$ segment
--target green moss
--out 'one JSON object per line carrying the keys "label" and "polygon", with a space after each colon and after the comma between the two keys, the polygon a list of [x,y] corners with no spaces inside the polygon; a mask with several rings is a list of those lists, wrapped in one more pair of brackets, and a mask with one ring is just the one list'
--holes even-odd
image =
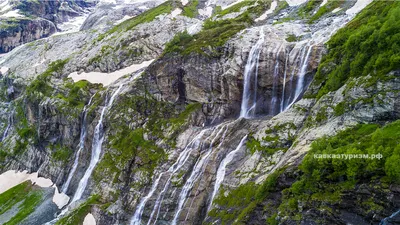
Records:
{"label": "green moss", "polygon": [[240,12],[240,11],[243,7],[255,5],[256,1],[244,0],[246,1],[242,1],[233,5],[232,6],[220,11],[219,12],[215,14],[215,16],[220,17],[222,17],[228,14],[236,12]]}
{"label": "green moss", "polygon": [[[192,36],[185,32],[177,34],[169,43],[167,43],[163,54],[178,53],[183,55],[187,55],[193,53],[205,54],[205,51],[210,50],[211,46],[211,53],[206,53],[213,56],[218,56],[220,53],[214,49],[222,46],[237,33],[254,23],[254,19],[263,13],[270,6],[270,1],[262,0],[258,0],[257,3],[250,7],[243,13],[236,18],[223,20],[214,20],[211,18],[206,20],[203,25],[203,29],[198,33]],[[242,3],[237,4],[250,4],[251,1],[246,1]]]}
{"label": "green moss", "polygon": [[18,203],[21,203],[18,207],[19,212],[3,225],[13,225],[20,224],[26,217],[32,213],[37,206],[42,200],[42,192],[34,189],[32,184],[29,180],[25,182],[20,184],[6,191],[0,195],[0,215],[5,213],[15,205]]}
{"label": "green moss", "polygon": [[50,96],[53,90],[53,88],[49,83],[51,79],[52,76],[59,74],[61,74],[63,69],[65,65],[69,60],[70,59],[66,59],[64,60],[57,60],[49,64],[48,68],[45,72],[40,75],[36,77],[36,79],[31,82],[29,86],[27,86],[26,91],[27,96],[32,98],[32,96],[39,93],[45,96]]}
{"label": "green moss", "polygon": [[100,35],[97,41],[101,41],[103,39],[107,36],[113,34],[117,32],[125,32],[134,28],[140,24],[147,23],[152,21],[158,16],[162,14],[167,14],[171,13],[172,9],[172,1],[168,1],[156,7],[150,9],[135,17],[125,21],[115,26],[104,34]]}
{"label": "green moss", "polygon": [[346,105],[347,103],[343,101],[343,102],[338,103],[335,107],[334,110],[335,116],[340,116],[344,114],[346,109]]}
{"label": "green moss", "polygon": [[[311,149],[300,166],[301,174],[297,181],[292,184],[290,188],[283,190],[283,196],[282,203],[279,208],[281,218],[286,216],[295,220],[299,215],[296,203],[301,203],[303,211],[309,208],[318,208],[325,209],[333,204],[337,204],[341,202],[343,192],[353,190],[355,186],[360,183],[369,183],[377,179],[388,184],[400,182],[400,170],[397,165],[400,155],[400,145],[398,141],[400,137],[400,119],[383,127],[373,124],[363,124],[347,130],[343,131],[332,137],[324,137],[312,142]],[[352,159],[338,158],[317,158],[321,154],[332,154],[337,156],[342,154],[359,156],[368,154],[370,158],[366,158],[357,157]],[[382,203],[377,203],[371,204],[370,200],[361,203],[367,212],[372,211],[382,211]],[[379,155],[383,157],[372,159],[371,157]]]}
{"label": "green moss", "polygon": [[100,203],[99,201],[100,197],[96,195],[92,196],[78,207],[64,217],[57,221],[55,225],[73,225],[82,224],[86,215],[91,211],[92,206]]}
{"label": "green moss", "polygon": [[197,17],[198,13],[197,7],[199,2],[197,1],[199,0],[191,0],[188,4],[184,6],[182,14],[183,16],[187,16],[188,17],[193,18]]}
{"label": "green moss", "polygon": [[301,38],[293,34],[291,34],[287,36],[286,39],[287,42],[295,42],[299,40]]}
{"label": "green moss", "polygon": [[73,151],[67,147],[63,146],[62,146],[59,144],[52,146],[53,149],[52,154],[52,159],[63,163],[65,164],[69,161],[71,156],[73,155]]}
{"label": "green moss", "polygon": [[315,119],[316,122],[320,123],[326,121],[328,119],[327,116],[327,107],[325,106],[323,107],[321,107],[319,111],[317,113]]}
{"label": "green moss", "polygon": [[322,60],[315,77],[315,84],[322,84],[322,87],[318,93],[317,98],[319,98],[331,91],[335,91],[342,87],[347,80],[353,77],[367,76],[368,74],[374,77],[375,82],[383,77],[389,72],[400,68],[400,52],[399,37],[400,26],[398,22],[400,14],[400,2],[396,1],[375,1],[368,6],[343,28],[341,29],[329,40],[328,45],[329,52]]}
{"label": "green moss", "polygon": [[279,170],[269,175],[267,179],[260,185],[258,185],[253,182],[248,182],[239,186],[238,188],[229,191],[227,195],[225,194],[226,190],[222,187],[218,196],[214,199],[214,204],[218,206],[214,208],[207,214],[214,220],[219,220],[223,224],[247,224],[247,221],[250,214],[255,208],[258,205],[268,197],[271,192],[275,189],[278,178],[283,171],[284,170]]}

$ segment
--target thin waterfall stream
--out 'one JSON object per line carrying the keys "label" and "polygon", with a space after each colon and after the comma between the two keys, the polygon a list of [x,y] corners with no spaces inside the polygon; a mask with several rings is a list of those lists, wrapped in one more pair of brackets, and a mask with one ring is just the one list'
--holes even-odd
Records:
{"label": "thin waterfall stream", "polygon": [[64,184],[62,188],[62,193],[67,193],[70,183],[73,177],[78,166],[80,155],[83,150],[87,132],[86,130],[87,128],[86,119],[87,115],[87,111],[90,106],[93,99],[96,94],[96,92],[90,99],[88,103],[84,106],[82,113],[82,125],[80,135],[80,139],[78,147],[79,147],[77,152],[75,156],[74,163],[69,173],[67,180]]}

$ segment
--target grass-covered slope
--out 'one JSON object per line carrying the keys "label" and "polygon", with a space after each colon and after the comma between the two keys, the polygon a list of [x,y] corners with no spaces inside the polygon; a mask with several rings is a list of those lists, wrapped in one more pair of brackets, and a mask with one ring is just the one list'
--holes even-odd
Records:
{"label": "grass-covered slope", "polygon": [[[205,50],[211,47],[213,48],[222,46],[231,38],[245,28],[251,26],[256,18],[269,9],[271,1],[265,0],[260,0],[256,1],[245,1],[234,5],[222,11],[216,13],[215,17],[208,19],[204,22],[202,30],[198,34],[191,35],[186,32],[177,34],[165,47],[164,54],[174,53],[178,53],[183,55],[187,55],[193,52],[204,54]],[[248,9],[238,16],[231,19],[215,19],[218,17],[234,12],[239,12],[242,7],[248,6]]]}
{"label": "grass-covered slope", "polygon": [[42,200],[42,191],[33,186],[33,184],[29,181],[20,184],[0,194],[0,216],[6,213],[10,210],[15,210],[14,208],[17,204],[17,208],[18,212],[14,216],[4,223],[4,225],[16,225],[21,223],[25,218],[31,214]]}
{"label": "grass-covered slope", "polygon": [[316,83],[323,85],[317,96],[320,97],[329,92],[339,89],[348,79],[356,77],[370,75],[376,80],[389,72],[400,68],[400,22],[400,1],[375,1],[365,9],[352,21],[334,35],[328,43],[329,53],[323,58],[315,77]]}

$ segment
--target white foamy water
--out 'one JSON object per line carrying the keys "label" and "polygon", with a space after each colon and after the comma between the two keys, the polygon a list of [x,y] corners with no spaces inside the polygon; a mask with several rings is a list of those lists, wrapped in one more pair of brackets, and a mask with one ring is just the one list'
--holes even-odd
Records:
{"label": "white foamy water", "polygon": [[253,47],[251,48],[247,62],[245,66],[244,77],[244,81],[242,101],[241,106],[240,117],[247,118],[253,117],[255,113],[256,107],[257,86],[258,84],[258,71],[259,59],[262,48],[262,44],[264,43],[264,34],[262,26],[260,30],[260,35],[259,39]]}

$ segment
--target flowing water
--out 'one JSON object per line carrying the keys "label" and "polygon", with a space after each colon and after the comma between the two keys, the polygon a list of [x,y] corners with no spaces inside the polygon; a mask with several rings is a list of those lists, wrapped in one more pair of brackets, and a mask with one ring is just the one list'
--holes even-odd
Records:
{"label": "flowing water", "polygon": [[243,146],[244,142],[247,138],[247,135],[243,137],[239,144],[234,151],[232,151],[229,153],[227,155],[222,161],[219,166],[217,171],[216,180],[214,186],[213,192],[211,196],[209,205],[208,210],[208,211],[211,209],[213,200],[218,192],[221,185],[225,177],[226,173],[226,169],[227,165],[231,162],[236,154],[241,148]]}
{"label": "flowing water", "polygon": [[86,131],[87,126],[86,122],[87,112],[88,109],[91,104],[93,97],[97,94],[95,93],[90,99],[87,105],[84,106],[82,113],[82,125],[80,135],[80,139],[78,147],[79,147],[78,151],[76,153],[74,163],[69,173],[67,180],[63,186],[62,191],[63,193],[67,193],[70,183],[74,175],[78,165],[80,155],[83,150],[87,132]]}
{"label": "flowing water", "polygon": [[[254,116],[256,108],[257,87],[258,81],[257,82],[258,73],[259,59],[262,48],[262,44],[264,43],[264,33],[262,27],[260,30],[260,35],[259,39],[253,47],[251,48],[246,65],[245,66],[244,76],[243,95],[242,99],[240,117],[246,118],[250,118]],[[253,85],[253,90],[251,89]]]}
{"label": "flowing water", "polygon": [[161,205],[162,200],[169,186],[170,182],[172,178],[183,166],[189,158],[191,151],[199,146],[201,139],[206,131],[205,129],[198,134],[192,140],[179,155],[177,159],[173,165],[166,171],[159,174],[157,178],[154,182],[148,194],[142,199],[137,208],[131,220],[131,225],[140,225],[143,212],[146,205],[148,201],[154,194],[158,186],[161,179],[164,174],[169,174],[167,181],[162,191],[158,195],[148,223],[150,223],[153,217],[158,210]]}
{"label": "flowing water", "polygon": [[2,138],[0,140],[1,143],[7,136],[8,134],[8,132],[10,129],[13,123],[13,119],[14,111],[12,111],[9,116],[8,119],[8,123],[6,128],[3,133]]}
{"label": "flowing water", "polygon": [[[213,147],[212,147],[215,141],[218,139],[225,128],[225,126],[218,125],[216,128],[208,138],[208,140],[211,139],[210,145],[208,149],[204,152],[202,156],[200,156],[195,165],[192,171],[190,176],[185,183],[183,187],[179,196],[178,205],[178,206],[171,224],[176,225],[178,221],[179,216],[187,199],[189,193],[192,189],[197,180],[204,174],[205,168],[208,164],[209,159],[213,151]],[[213,132],[217,130],[219,131],[217,132]]]}
{"label": "flowing water", "polygon": [[89,179],[92,173],[100,158],[101,151],[104,138],[103,123],[104,116],[108,109],[111,108],[114,101],[116,97],[119,93],[123,87],[122,83],[118,88],[112,95],[110,99],[103,108],[98,123],[95,128],[93,140],[92,145],[92,151],[90,163],[84,175],[80,181],[77,189],[73,198],[71,202],[72,203],[78,200],[80,200],[86,188]]}

